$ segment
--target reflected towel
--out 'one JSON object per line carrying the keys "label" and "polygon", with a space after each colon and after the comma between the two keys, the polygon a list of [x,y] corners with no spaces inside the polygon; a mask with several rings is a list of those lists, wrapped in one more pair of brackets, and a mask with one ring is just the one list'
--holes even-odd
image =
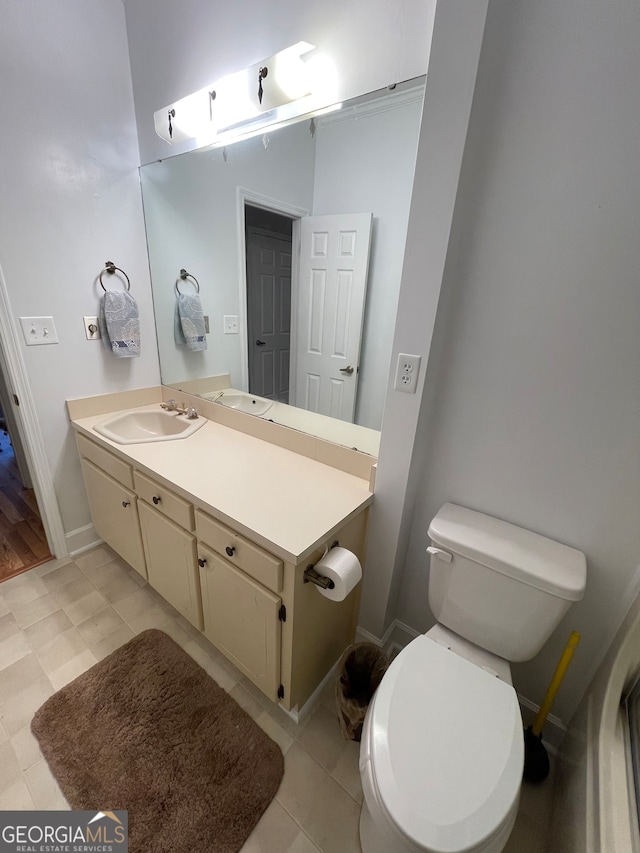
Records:
{"label": "reflected towel", "polygon": [[179,345],[186,345],[188,351],[199,351],[208,349],[205,333],[205,324],[203,312],[199,296],[195,294],[185,294],[179,293],[177,296],[174,329],[175,342]]}
{"label": "reflected towel", "polygon": [[115,357],[122,358],[138,357],[140,353],[140,335],[139,314],[136,302],[129,292],[113,291],[106,291],[102,297],[100,304],[98,320],[103,341],[106,349],[112,352]]}

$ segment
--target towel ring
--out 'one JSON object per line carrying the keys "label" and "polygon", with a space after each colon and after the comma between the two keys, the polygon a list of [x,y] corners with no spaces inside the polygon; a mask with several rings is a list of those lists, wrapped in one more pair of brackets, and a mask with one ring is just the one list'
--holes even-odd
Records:
{"label": "towel ring", "polygon": [[112,261],[105,261],[105,267],[102,271],[99,276],[100,283],[102,287],[105,292],[107,291],[102,280],[102,275],[106,272],[111,275],[115,274],[116,271],[120,272],[126,280],[127,284],[126,290],[130,292],[130,282],[129,278],[126,273],[122,269],[117,267]]}
{"label": "towel ring", "polygon": [[179,277],[176,281],[175,288],[177,293],[182,295],[182,293],[179,289],[178,285],[180,280],[185,281],[190,278],[194,282],[196,289],[196,293],[199,293],[199,289],[200,289],[198,280],[193,275],[188,273],[185,269],[181,269]]}

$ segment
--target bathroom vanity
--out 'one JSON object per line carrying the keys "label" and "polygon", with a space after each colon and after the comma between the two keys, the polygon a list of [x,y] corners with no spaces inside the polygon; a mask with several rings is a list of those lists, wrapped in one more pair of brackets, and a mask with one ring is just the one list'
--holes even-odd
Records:
{"label": "bathroom vanity", "polygon": [[[199,430],[185,439],[121,445],[98,434],[93,428],[106,419],[105,411],[81,418],[83,401],[72,401],[69,406],[95,529],[98,535],[271,699],[289,710],[299,710],[318,687],[356,633],[360,584],[341,602],[327,600],[312,583],[305,583],[304,572],[335,542],[355,553],[363,563],[368,507],[373,499],[368,479],[320,462],[310,444],[300,453],[242,431],[254,419],[209,403],[209,417]],[[309,438],[288,430],[293,445]],[[215,420],[235,418],[238,429]],[[159,407],[157,402],[140,411]],[[356,460],[363,473],[368,469]],[[284,444],[281,433],[274,438]]]}

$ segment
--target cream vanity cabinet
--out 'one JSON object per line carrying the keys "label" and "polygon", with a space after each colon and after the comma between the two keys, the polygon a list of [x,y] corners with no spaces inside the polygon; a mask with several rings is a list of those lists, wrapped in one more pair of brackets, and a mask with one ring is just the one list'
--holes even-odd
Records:
{"label": "cream vanity cabinet", "polygon": [[90,507],[96,531],[124,560],[136,569],[175,608],[210,640],[230,661],[268,697],[288,709],[300,708],[311,697],[354,636],[359,605],[360,585],[340,603],[324,598],[313,584],[304,582],[305,568],[320,560],[326,543],[337,541],[363,559],[368,510],[366,503],[327,532],[320,545],[312,542],[297,559],[273,554],[265,540],[254,541],[250,530],[237,531],[214,516],[220,509],[201,505],[198,497],[178,488],[174,491],[133,460],[128,461],[78,432],[77,440]]}
{"label": "cream vanity cabinet", "polygon": [[145,578],[147,578],[146,565],[137,510],[137,497],[133,489],[134,485],[132,467],[85,437],[77,435],[77,443],[81,459],[83,476],[95,529],[99,536],[113,548],[122,558]]}

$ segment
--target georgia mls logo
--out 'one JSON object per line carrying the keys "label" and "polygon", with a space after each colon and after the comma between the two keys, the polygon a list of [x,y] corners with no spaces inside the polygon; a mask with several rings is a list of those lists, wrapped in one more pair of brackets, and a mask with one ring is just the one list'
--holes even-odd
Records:
{"label": "georgia mls logo", "polygon": [[[87,841],[95,842],[105,844],[117,842],[121,843],[126,840],[126,832],[121,820],[117,816],[115,812],[110,811],[106,812],[98,811],[94,817],[88,822],[87,829]],[[97,833],[92,833],[89,827],[93,824],[104,819],[107,818],[118,825],[114,827],[110,827],[103,825],[96,827]],[[108,840],[109,830],[114,837],[111,842]]]}
{"label": "georgia mls logo", "polygon": [[126,811],[57,811],[35,811],[31,812],[0,812],[0,853],[128,853],[128,815]]}

